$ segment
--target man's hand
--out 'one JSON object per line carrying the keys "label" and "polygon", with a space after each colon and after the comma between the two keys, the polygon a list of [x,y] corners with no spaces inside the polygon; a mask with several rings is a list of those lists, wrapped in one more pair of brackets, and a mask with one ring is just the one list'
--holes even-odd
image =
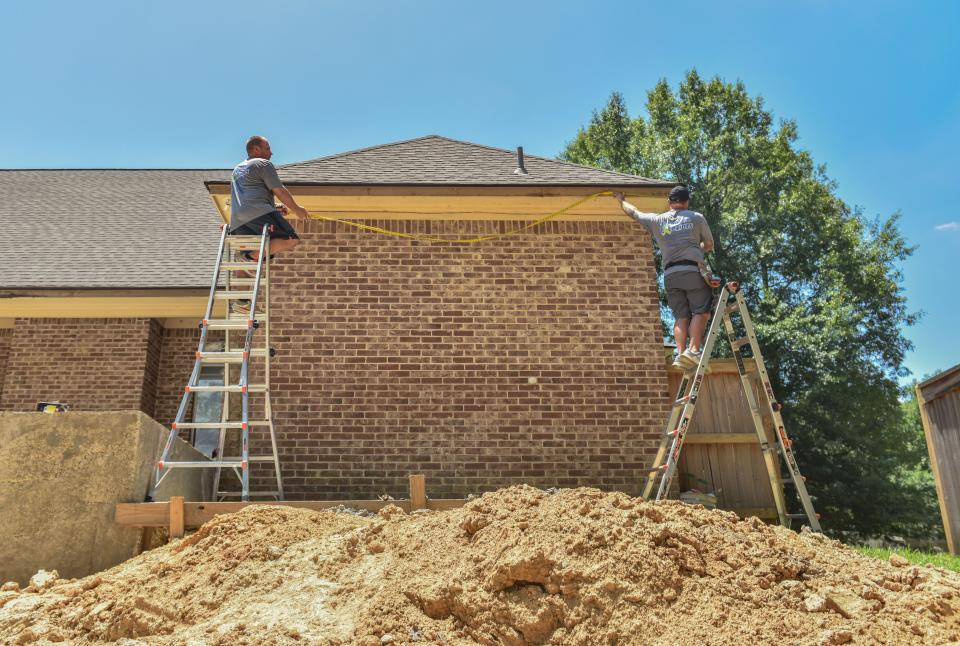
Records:
{"label": "man's hand", "polygon": [[290,219],[301,219],[299,218],[308,219],[309,217],[309,213],[307,209],[301,206],[297,205],[292,211],[293,215]]}

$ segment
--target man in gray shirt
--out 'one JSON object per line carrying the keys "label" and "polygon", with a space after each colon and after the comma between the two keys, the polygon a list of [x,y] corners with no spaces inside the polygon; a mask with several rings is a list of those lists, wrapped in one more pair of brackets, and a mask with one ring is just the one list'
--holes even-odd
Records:
{"label": "man in gray shirt", "polygon": [[685,186],[676,186],[669,193],[669,211],[661,214],[643,213],[626,201],[622,192],[614,194],[625,213],[644,226],[655,239],[661,251],[664,270],[664,281],[668,303],[675,317],[674,332],[679,354],[673,365],[686,369],[694,368],[700,362],[704,332],[710,316],[713,294],[700,272],[700,266],[704,261],[704,253],[712,250],[714,245],[712,234],[703,215],[689,210],[689,192]]}
{"label": "man in gray shirt", "polygon": [[[254,135],[247,141],[246,148],[248,158],[235,167],[231,180],[231,217],[229,233],[233,235],[260,235],[265,226],[274,225],[270,235],[270,256],[293,249],[300,243],[298,234],[283,216],[288,213],[293,213],[295,217],[308,217],[308,211],[298,204],[279,179],[276,169],[270,161],[272,154],[269,141],[262,136]],[[256,261],[259,257],[258,252],[247,252],[247,258]],[[276,206],[275,198],[279,199],[283,206]]]}

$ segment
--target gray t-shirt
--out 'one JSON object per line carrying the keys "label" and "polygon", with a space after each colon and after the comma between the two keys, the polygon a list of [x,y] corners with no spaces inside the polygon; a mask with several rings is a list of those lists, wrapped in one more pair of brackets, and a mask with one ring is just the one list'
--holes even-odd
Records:
{"label": "gray t-shirt", "polygon": [[682,271],[699,271],[696,265],[676,265],[666,268],[672,261],[687,260],[699,263],[704,261],[704,255],[699,243],[713,241],[709,227],[703,215],[697,212],[687,210],[671,211],[662,214],[644,213],[635,210],[631,216],[645,227],[655,239],[661,251],[664,268],[664,275]]}
{"label": "gray t-shirt", "polygon": [[231,182],[231,217],[230,228],[235,229],[251,221],[276,209],[273,190],[283,186],[273,165],[268,159],[252,158],[238,164],[233,171]]}

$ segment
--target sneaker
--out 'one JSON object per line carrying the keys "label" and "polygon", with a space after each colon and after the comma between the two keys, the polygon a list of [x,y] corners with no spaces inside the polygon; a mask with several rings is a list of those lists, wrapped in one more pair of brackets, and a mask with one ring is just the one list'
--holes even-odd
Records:
{"label": "sneaker", "polygon": [[679,355],[678,360],[683,366],[689,369],[693,369],[699,364],[701,356],[701,352],[696,352],[689,348]]}
{"label": "sneaker", "polygon": [[[702,351],[695,351],[689,348],[677,359],[689,370],[695,370],[701,361],[702,355]],[[709,364],[704,371],[704,374],[709,374],[711,371]]]}
{"label": "sneaker", "polygon": [[684,370],[684,366],[680,360],[680,355],[678,354],[676,358],[674,360],[671,365],[672,367],[677,369]]}

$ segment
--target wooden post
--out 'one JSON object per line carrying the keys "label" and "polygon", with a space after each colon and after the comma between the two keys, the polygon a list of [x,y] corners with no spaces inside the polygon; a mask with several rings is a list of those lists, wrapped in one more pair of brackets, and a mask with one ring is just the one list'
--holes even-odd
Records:
{"label": "wooden post", "polygon": [[184,515],[184,498],[181,496],[172,496],[168,502],[169,518],[169,536],[171,539],[176,538],[182,538],[185,532]]}
{"label": "wooden post", "polygon": [[411,511],[427,508],[427,502],[425,490],[425,476],[422,474],[412,474],[409,476],[410,498],[410,507]]}

